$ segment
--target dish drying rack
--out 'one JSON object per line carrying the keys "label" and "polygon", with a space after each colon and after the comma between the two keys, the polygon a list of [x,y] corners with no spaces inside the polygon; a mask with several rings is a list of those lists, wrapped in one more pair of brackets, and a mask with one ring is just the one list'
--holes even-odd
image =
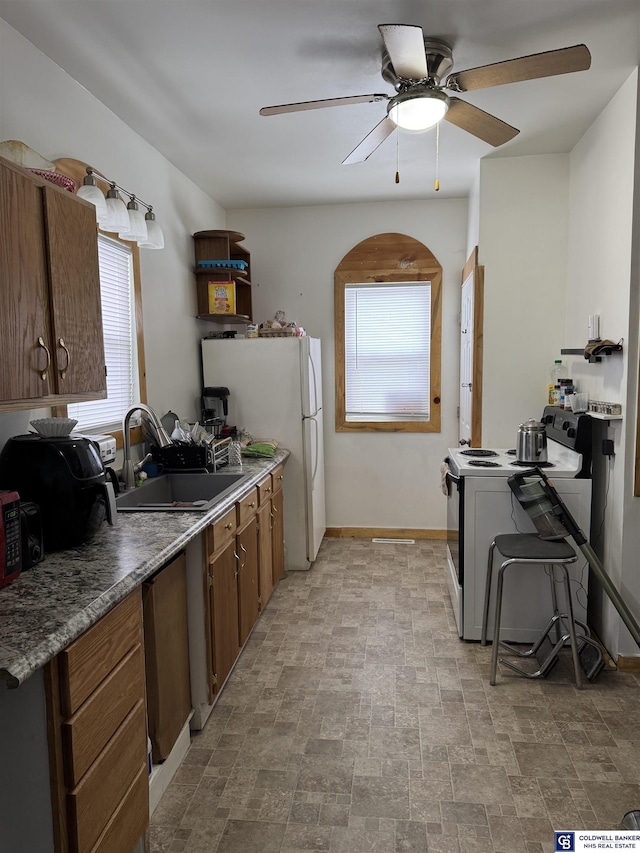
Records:
{"label": "dish drying rack", "polygon": [[215,472],[229,463],[229,446],[231,442],[231,436],[221,439],[216,439],[206,446],[202,445],[176,444],[162,448],[157,447],[153,449],[153,458],[162,463],[166,471],[174,471],[197,470],[209,472]]}

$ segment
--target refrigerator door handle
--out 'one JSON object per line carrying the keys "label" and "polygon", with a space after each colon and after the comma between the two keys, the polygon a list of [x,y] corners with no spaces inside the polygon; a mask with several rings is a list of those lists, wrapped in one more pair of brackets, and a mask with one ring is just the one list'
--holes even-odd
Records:
{"label": "refrigerator door handle", "polygon": [[316,412],[310,415],[303,415],[302,418],[303,421],[308,420],[315,420],[318,414],[322,411],[322,407],[319,407],[316,411]]}
{"label": "refrigerator door handle", "polygon": [[318,465],[319,454],[318,452],[319,448],[318,435],[318,425],[317,420],[314,416],[309,416],[304,419],[313,422],[315,428],[314,431],[314,465],[313,470],[311,476],[311,482],[315,481]]}
{"label": "refrigerator door handle", "polygon": [[316,406],[315,411],[309,417],[315,417],[320,410],[321,407],[317,406],[318,397],[317,378],[315,366],[313,359],[309,354],[309,359],[313,380],[314,402]]}

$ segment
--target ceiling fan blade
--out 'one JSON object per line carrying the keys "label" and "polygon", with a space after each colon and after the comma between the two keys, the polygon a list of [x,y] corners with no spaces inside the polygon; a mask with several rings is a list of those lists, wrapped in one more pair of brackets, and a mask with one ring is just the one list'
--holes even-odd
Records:
{"label": "ceiling fan blade", "polygon": [[386,115],[348,156],[341,164],[347,165],[364,162],[386,139],[397,127]]}
{"label": "ceiling fan blade", "polygon": [[395,73],[400,77],[409,80],[422,80],[428,76],[423,30],[420,26],[393,24],[384,24],[378,26]]}
{"label": "ceiling fan blade", "polygon": [[516,128],[472,105],[453,96],[450,100],[449,108],[444,118],[449,122],[468,132],[495,147],[502,145],[515,137],[520,132]]}
{"label": "ceiling fan blade", "polygon": [[591,62],[591,54],[584,44],[535,54],[454,73],[447,78],[446,87],[455,91],[469,91],[512,83],[576,72],[589,69]]}
{"label": "ceiling fan blade", "polygon": [[259,110],[259,114],[264,116],[330,107],[362,103],[368,103],[377,102],[390,99],[387,94],[370,94],[318,100],[265,107]]}

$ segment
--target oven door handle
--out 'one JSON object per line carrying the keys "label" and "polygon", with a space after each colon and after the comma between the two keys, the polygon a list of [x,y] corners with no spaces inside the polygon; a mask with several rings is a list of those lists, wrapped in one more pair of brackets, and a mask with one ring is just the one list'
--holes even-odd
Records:
{"label": "oven door handle", "polygon": [[[450,484],[454,484],[458,490],[461,482],[461,477],[452,473],[449,467],[445,475],[445,479],[447,486],[447,490],[450,496],[451,494]],[[443,461],[449,465],[449,458],[448,457]]]}

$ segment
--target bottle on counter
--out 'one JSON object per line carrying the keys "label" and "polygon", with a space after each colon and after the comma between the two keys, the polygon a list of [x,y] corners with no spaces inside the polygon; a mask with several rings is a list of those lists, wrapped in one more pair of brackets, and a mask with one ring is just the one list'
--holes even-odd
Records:
{"label": "bottle on counter", "polygon": [[238,432],[235,429],[231,437],[231,441],[229,445],[229,466],[242,466],[242,446]]}
{"label": "bottle on counter", "polygon": [[556,406],[560,405],[561,390],[560,389],[560,381],[566,374],[566,368],[561,359],[556,359],[549,372],[548,393],[548,404]]}

